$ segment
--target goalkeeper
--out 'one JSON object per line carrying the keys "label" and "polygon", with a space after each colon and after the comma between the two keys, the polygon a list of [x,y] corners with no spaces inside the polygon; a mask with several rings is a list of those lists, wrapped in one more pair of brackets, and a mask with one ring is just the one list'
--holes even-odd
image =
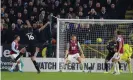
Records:
{"label": "goalkeeper", "polygon": [[[83,62],[81,58],[82,57],[83,59],[84,57],[84,55],[79,42],[78,43],[77,39],[75,35],[72,35],[71,38],[70,42],[67,44],[67,47],[65,57],[65,61],[66,59],[64,67],[65,67],[65,65],[69,63],[74,59],[76,59],[80,65],[80,69],[84,71],[83,67],[84,68]],[[81,53],[81,57],[80,55],[79,53]]]}
{"label": "goalkeeper", "polygon": [[129,44],[124,44],[124,54],[121,56],[121,60],[125,61],[126,63],[127,61],[129,72],[132,73],[131,61],[131,57],[133,53],[132,47],[129,46]]}

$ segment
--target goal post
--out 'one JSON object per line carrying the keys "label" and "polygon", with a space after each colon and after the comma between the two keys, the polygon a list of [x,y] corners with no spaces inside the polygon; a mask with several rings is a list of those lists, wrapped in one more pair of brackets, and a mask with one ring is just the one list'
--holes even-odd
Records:
{"label": "goal post", "polygon": [[120,20],[102,19],[61,19],[57,18],[57,71],[59,71],[59,68],[60,58],[64,58],[65,54],[66,45],[69,41],[70,40],[70,36],[74,34],[75,35],[76,35],[78,40],[80,43],[83,50],[84,54],[86,58],[105,58],[105,57],[108,53],[107,48],[106,50],[106,45],[114,36],[114,31],[119,30],[121,30],[123,33],[124,38],[126,43],[132,46],[133,42],[133,38],[130,38],[129,34],[133,34],[133,20]]}

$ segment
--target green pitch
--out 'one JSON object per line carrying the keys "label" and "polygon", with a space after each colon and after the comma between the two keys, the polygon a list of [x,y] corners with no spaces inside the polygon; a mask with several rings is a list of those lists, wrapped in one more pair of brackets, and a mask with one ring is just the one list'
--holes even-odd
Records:
{"label": "green pitch", "polygon": [[101,73],[70,73],[66,72],[68,73],[56,72],[43,72],[39,74],[38,74],[34,72],[22,72],[24,73],[16,72],[11,73],[9,72],[1,72],[1,77],[2,79],[0,80],[133,80],[133,74],[126,73],[124,74],[125,73],[118,75],[107,74]]}

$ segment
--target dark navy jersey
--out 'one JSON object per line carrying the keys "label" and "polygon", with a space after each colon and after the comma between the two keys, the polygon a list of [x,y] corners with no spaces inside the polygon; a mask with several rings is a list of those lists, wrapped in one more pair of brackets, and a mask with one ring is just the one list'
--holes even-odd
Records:
{"label": "dark navy jersey", "polygon": [[116,52],[113,50],[117,47],[117,43],[115,41],[111,41],[107,44],[107,48],[109,52]]}
{"label": "dark navy jersey", "polygon": [[25,35],[28,41],[28,45],[35,46],[37,43],[36,33],[37,35],[39,32],[38,28],[37,30],[29,29],[29,31],[28,29],[26,33],[25,31]]}

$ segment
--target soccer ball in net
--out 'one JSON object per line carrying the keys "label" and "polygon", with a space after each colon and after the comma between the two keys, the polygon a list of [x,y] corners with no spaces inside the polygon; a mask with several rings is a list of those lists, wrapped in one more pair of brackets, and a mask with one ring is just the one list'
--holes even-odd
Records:
{"label": "soccer ball in net", "polygon": [[97,38],[96,41],[98,43],[102,43],[102,38]]}

